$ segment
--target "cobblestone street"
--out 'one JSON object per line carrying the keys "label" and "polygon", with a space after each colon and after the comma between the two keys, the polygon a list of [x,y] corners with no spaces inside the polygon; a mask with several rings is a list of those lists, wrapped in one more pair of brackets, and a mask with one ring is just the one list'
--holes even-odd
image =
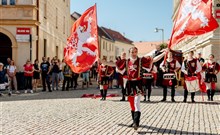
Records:
{"label": "cobblestone street", "polygon": [[[129,134],[211,134],[216,135],[220,134],[220,118],[219,114],[220,110],[220,95],[215,96],[215,102],[207,102],[205,96],[205,100],[203,103],[201,96],[197,93],[196,103],[182,103],[183,97],[181,94],[177,94],[176,99],[176,103],[170,102],[170,98],[168,95],[168,101],[163,103],[159,102],[162,98],[161,93],[163,89],[156,89],[153,91],[152,102],[142,102],[141,105],[142,112],[141,117],[141,127],[136,131],[132,128],[126,127],[132,123],[129,104],[128,102],[120,102],[120,97],[108,98],[107,101],[100,101],[100,99],[83,98],[79,98],[84,93],[93,93],[97,94],[100,92],[94,88],[91,88],[87,90],[74,90],[66,92],[56,91],[51,93],[47,92],[42,92],[31,94],[26,94],[14,95],[10,97],[5,96],[1,98],[1,113],[0,117],[1,121],[1,125],[0,134],[5,135],[76,135],[89,134],[87,135],[122,134],[126,135]],[[114,93],[119,94],[121,90],[114,89],[109,91],[109,93]]]}

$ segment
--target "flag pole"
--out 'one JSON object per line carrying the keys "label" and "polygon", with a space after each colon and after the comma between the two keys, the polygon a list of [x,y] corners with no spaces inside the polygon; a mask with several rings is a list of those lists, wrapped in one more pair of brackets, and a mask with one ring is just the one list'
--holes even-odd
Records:
{"label": "flag pole", "polygon": [[[96,60],[97,62],[97,70],[100,70],[99,69],[100,63],[101,49],[99,40],[98,29],[99,29],[98,25],[97,12],[97,3],[95,3],[96,19],[97,31],[97,38],[98,48],[97,46],[98,50],[98,54],[96,55],[98,55],[98,59]],[[97,81],[98,84],[99,80],[99,73],[96,81]],[[96,97],[94,93],[94,99],[98,98]],[[100,38],[101,40],[101,37]],[[100,71],[98,71],[98,72],[99,72]]]}
{"label": "flag pole", "polygon": [[98,25],[97,12],[97,3],[95,3],[95,7],[96,15],[96,21],[97,29],[97,34],[96,32],[97,36],[98,50],[98,58],[100,58],[100,50],[101,52],[100,48],[99,43],[100,45],[99,41],[98,28],[99,28]]}

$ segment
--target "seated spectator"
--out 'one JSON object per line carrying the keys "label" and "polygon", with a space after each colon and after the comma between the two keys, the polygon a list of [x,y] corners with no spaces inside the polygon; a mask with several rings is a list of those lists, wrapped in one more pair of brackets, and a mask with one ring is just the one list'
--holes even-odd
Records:
{"label": "seated spectator", "polygon": [[[6,74],[3,68],[4,64],[2,63],[0,63],[0,96],[2,96],[2,95],[1,91],[4,90],[6,90],[6,88],[8,85],[8,80],[6,76]],[[11,91],[9,91],[8,95],[11,96]]]}

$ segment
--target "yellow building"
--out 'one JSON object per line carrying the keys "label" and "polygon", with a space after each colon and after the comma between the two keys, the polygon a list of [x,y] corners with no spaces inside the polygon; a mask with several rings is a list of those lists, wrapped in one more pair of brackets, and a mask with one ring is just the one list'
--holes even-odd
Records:
{"label": "yellow building", "polygon": [[[193,51],[194,51],[196,55],[197,53],[201,52],[203,56],[203,58],[207,59],[210,54],[214,54],[217,62],[220,63],[220,52],[219,54],[220,46],[220,28],[219,28],[216,30],[200,36],[189,38],[187,38],[173,47],[172,49],[177,50],[182,50],[184,57],[188,52]],[[177,17],[177,13],[180,5],[180,0],[173,0],[174,6],[173,5],[174,11],[173,16],[173,20]],[[213,0],[213,15],[216,16],[216,11],[218,10],[219,12],[220,8],[220,0]],[[220,84],[219,82],[217,88],[220,89]],[[220,26],[220,19],[217,19],[217,20]],[[218,75],[218,78],[220,78],[220,75]]]}
{"label": "yellow building", "polygon": [[104,27],[100,27],[98,28],[99,42],[99,46],[100,58],[103,59],[101,58],[106,58],[108,62],[109,61],[115,61],[115,43],[114,41],[108,33],[106,33],[106,30],[105,32]]}
{"label": "yellow building", "polygon": [[59,60],[63,58],[63,49],[66,43],[66,40],[69,35],[70,23],[70,0],[0,0],[0,61],[5,62],[8,57],[12,58],[15,62],[18,68],[18,70],[22,70],[22,67],[26,60],[31,58],[32,62],[36,59],[38,59],[41,61],[42,56],[51,57],[58,56]]}

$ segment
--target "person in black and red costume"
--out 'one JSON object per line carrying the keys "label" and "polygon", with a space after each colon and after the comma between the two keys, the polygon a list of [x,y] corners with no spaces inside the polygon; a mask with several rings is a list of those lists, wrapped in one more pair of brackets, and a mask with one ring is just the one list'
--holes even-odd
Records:
{"label": "person in black and red costume", "polygon": [[[185,77],[189,77],[196,76],[199,78],[200,81],[201,77],[200,73],[202,69],[200,62],[197,59],[193,58],[194,52],[192,51],[190,52],[189,53],[187,58],[183,63],[181,69],[181,70],[185,75]],[[183,102],[186,102],[187,101],[188,91],[186,85],[186,83],[184,83],[184,98]],[[195,102],[194,98],[195,96],[195,92],[191,92],[191,98],[192,102]]]}
{"label": "person in black and red costume", "polygon": [[98,70],[99,78],[100,92],[102,97],[101,100],[106,100],[108,86],[109,78],[114,72],[113,68],[112,67],[107,65],[106,58],[103,58],[102,63],[99,65]]}
{"label": "person in black and red costume", "polygon": [[160,67],[162,70],[165,76],[166,75],[170,75],[171,77],[171,79],[167,78],[164,77],[163,80],[162,85],[163,83],[163,99],[160,101],[162,102],[166,101],[167,93],[167,87],[170,86],[171,88],[171,101],[174,102],[175,102],[174,95],[175,97],[175,87],[177,84],[176,74],[177,72],[181,67],[180,63],[175,59],[173,59],[173,55],[172,52],[169,52],[167,56],[167,58],[165,62],[163,61],[160,66]]}
{"label": "person in black and red costume", "polygon": [[214,61],[214,56],[212,53],[209,57],[209,59],[203,66],[203,70],[205,73],[205,80],[204,78],[206,85],[208,100],[209,101],[213,101],[213,98],[215,93],[215,89],[217,81],[217,75],[219,72],[219,65],[218,63]]}
{"label": "person in black and red costume", "polygon": [[[146,57],[140,58],[137,56],[138,50],[136,47],[133,47],[129,49],[130,57],[126,62],[126,65],[122,66],[121,65],[121,70],[124,70],[125,68],[125,74],[123,78],[123,82],[127,89],[128,100],[130,104],[133,123],[128,127],[134,127],[135,130],[137,130],[139,126],[140,122],[141,111],[140,110],[140,102],[141,94],[143,93],[142,86],[142,68],[145,67],[145,70],[150,69],[153,64],[153,62],[155,62],[160,59],[165,55],[165,52],[158,56],[153,59],[152,58],[148,59]],[[119,59],[118,63],[120,61]]]}
{"label": "person in black and red costume", "polygon": [[121,56],[117,58],[116,65],[116,73],[117,71],[119,75],[118,78],[118,83],[121,87],[122,91],[122,99],[119,101],[125,101],[126,91],[126,89],[123,84],[123,77],[125,74],[125,68],[124,68],[126,64],[126,53],[124,52],[122,52]]}
{"label": "person in black and red costume", "polygon": [[[154,76],[153,71],[155,71],[155,67],[154,69],[155,66],[153,64],[153,57],[152,59],[151,55],[145,55],[147,56],[143,57],[141,62],[142,64],[142,69],[141,67],[142,71],[141,69],[142,73],[141,71],[142,77],[142,81],[145,88],[144,91],[144,100],[142,101],[146,101],[146,95],[147,97],[148,95],[148,99],[147,101],[150,102],[150,100],[152,89],[152,83],[154,79]],[[148,94],[147,92],[148,90]]]}

